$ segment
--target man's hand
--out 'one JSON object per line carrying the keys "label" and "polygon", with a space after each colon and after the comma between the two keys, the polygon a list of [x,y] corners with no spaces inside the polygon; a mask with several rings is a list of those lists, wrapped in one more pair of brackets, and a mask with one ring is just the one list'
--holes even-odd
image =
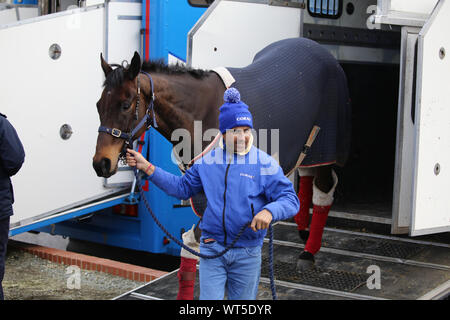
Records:
{"label": "man's hand", "polygon": [[154,170],[154,166],[149,163],[144,157],[142,154],[136,151],[131,149],[127,149],[126,160],[127,160],[127,164],[132,167],[136,166],[136,168],[145,172],[146,174],[150,175],[152,174]]}
{"label": "man's hand", "polygon": [[271,212],[265,209],[261,211],[253,218],[253,219],[250,226],[254,232],[263,229],[267,229],[269,226],[273,218]]}

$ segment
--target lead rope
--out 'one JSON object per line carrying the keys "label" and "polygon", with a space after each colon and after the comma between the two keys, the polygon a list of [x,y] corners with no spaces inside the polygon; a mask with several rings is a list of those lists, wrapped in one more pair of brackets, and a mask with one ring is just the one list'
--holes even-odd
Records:
{"label": "lead rope", "polygon": [[273,255],[273,230],[272,223],[270,223],[269,228],[269,272],[270,284],[273,300],[277,300],[276,287],[275,288],[274,275]]}
{"label": "lead rope", "polygon": [[[191,253],[201,258],[210,259],[218,258],[222,256],[232,248],[241,236],[245,230],[251,223],[251,221],[243,225],[240,230],[238,234],[234,239],[231,244],[227,246],[224,250],[214,255],[206,255],[198,252],[190,248],[180,241],[169,232],[160,222],[156,216],[153,212],[146,198],[143,190],[141,186],[141,179],[139,176],[139,171],[134,167],[134,171],[140,195],[148,212],[149,212],[151,216],[160,229],[172,240],[178,245],[186,250]],[[273,300],[277,300],[277,298],[274,280],[273,271],[273,235],[272,222],[269,226],[269,272],[271,288]]]}

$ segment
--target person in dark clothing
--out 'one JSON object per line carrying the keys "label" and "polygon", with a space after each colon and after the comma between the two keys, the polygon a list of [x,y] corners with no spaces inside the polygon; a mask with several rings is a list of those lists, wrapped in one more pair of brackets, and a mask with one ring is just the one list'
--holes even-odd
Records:
{"label": "person in dark clothing", "polygon": [[13,189],[10,177],[16,174],[22,166],[25,156],[24,148],[15,129],[6,118],[6,116],[0,113],[0,300],[4,300],[2,284],[5,270],[5,262],[9,230],[9,226],[10,218],[13,214],[13,209],[12,205],[14,202]]}

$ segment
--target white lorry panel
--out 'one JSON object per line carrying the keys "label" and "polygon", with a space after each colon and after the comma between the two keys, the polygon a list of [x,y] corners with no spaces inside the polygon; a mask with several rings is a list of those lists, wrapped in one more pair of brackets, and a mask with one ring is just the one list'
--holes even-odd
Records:
{"label": "white lorry panel", "polygon": [[[100,65],[100,53],[105,51],[105,6],[100,6],[68,11],[36,18],[32,21],[20,22],[7,28],[0,28],[0,34],[2,71],[0,75],[0,112],[5,113],[18,132],[24,146],[26,155],[24,165],[17,175],[12,178],[15,197],[14,214],[11,218],[11,228],[17,227],[74,207],[119,192],[119,188],[108,188],[104,186],[104,179],[97,177],[92,166],[92,160],[95,150],[99,120],[96,104],[101,94],[104,75]],[[71,126],[73,132],[70,138],[65,140],[60,137],[60,129],[65,123]],[[116,58],[130,59],[135,49],[139,47],[138,42],[127,52],[126,57],[120,57],[111,47],[108,53]],[[57,60],[50,57],[49,50],[54,43],[60,47],[60,56]],[[129,37],[129,32],[116,34],[116,37]],[[129,170],[127,181],[132,182],[132,174]],[[121,21],[110,17],[109,21]]]}
{"label": "white lorry panel", "polygon": [[413,160],[415,152],[415,129],[412,109],[414,109],[415,94],[414,90],[415,86],[415,68],[416,46],[418,35],[420,28],[404,27],[402,31],[400,74],[399,101],[397,119],[396,157],[394,175],[394,185],[392,215],[391,233],[400,234],[410,232],[412,205],[412,190],[414,171],[414,165]]}
{"label": "white lorry panel", "polygon": [[413,13],[418,14],[424,14],[429,15],[432,11],[438,1],[439,0],[390,0],[390,11],[397,11]]}
{"label": "white lorry panel", "polygon": [[300,36],[301,22],[301,9],[295,8],[272,6],[265,3],[256,3],[236,1],[220,1],[216,0],[208,9],[199,21],[190,31],[188,37],[188,64],[193,67],[198,68],[211,69],[218,66],[237,67],[243,67],[251,63],[256,53],[266,46],[278,40]]}
{"label": "white lorry panel", "polygon": [[[130,2],[112,1],[106,4],[107,12],[108,17],[106,23],[105,45],[104,58],[108,63],[122,64],[123,61],[130,63],[135,51],[141,52],[141,39],[140,32],[142,16],[141,2]],[[104,186],[110,188],[129,186],[134,177],[128,166],[118,162],[119,169],[116,174],[108,178],[104,178]]]}
{"label": "white lorry panel", "polygon": [[0,2],[0,25],[10,24],[18,21],[27,19],[37,17],[39,12],[37,6],[27,5],[2,5]]}
{"label": "white lorry panel", "polygon": [[431,16],[419,34],[417,68],[417,91],[415,116],[416,138],[415,177],[414,176],[413,207],[411,228],[410,235],[417,235],[440,232],[450,231],[450,205],[449,201],[450,179],[450,92],[449,88],[450,78],[450,39],[447,35],[447,31],[450,30],[450,0],[441,0],[433,12]]}
{"label": "white lorry panel", "polygon": [[110,63],[122,63],[123,60],[127,60],[129,64],[134,53],[134,51],[140,52],[140,33],[142,13],[141,4],[140,2],[118,2],[109,2],[108,6],[107,39],[107,55],[105,58]]}
{"label": "white lorry panel", "polygon": [[438,0],[377,0],[377,13],[374,17],[374,21],[377,23],[397,25],[407,26],[422,27],[427,20],[434,8],[438,2]]}
{"label": "white lorry panel", "polygon": [[18,21],[17,17],[17,13],[15,9],[16,8],[0,8],[0,25],[6,24]]}

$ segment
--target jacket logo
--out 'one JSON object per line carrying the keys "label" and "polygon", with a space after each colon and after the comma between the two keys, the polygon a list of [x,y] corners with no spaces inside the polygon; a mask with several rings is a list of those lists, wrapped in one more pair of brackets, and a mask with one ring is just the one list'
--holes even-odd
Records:
{"label": "jacket logo", "polygon": [[254,176],[244,173],[240,173],[240,176],[246,177],[252,179],[254,178]]}

